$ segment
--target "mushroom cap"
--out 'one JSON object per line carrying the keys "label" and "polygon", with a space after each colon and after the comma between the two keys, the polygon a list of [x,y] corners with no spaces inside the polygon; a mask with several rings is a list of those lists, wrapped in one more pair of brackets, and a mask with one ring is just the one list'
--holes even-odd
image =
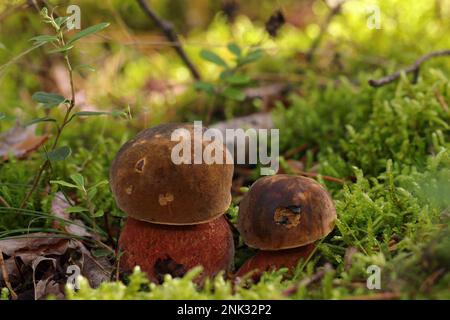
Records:
{"label": "mushroom cap", "polygon": [[318,183],[312,179],[299,176],[282,175],[266,176],[256,181],[245,195],[240,203],[237,227],[244,241],[248,246],[264,250],[275,250],[293,248],[303,246],[324,237],[332,231],[336,218],[336,211],[332,199],[326,190]]}
{"label": "mushroom cap", "polygon": [[233,235],[224,215],[216,219],[204,224],[180,226],[154,224],[136,220],[132,218],[128,218],[119,240],[120,247],[123,252],[120,263],[121,269],[125,271],[131,271],[135,266],[139,265],[142,271],[147,273],[152,282],[161,282],[165,273],[175,277],[182,276],[191,268],[201,265],[204,269],[200,279],[207,277],[212,277],[222,270],[229,271],[233,266],[234,250]]}
{"label": "mushroom cap", "polygon": [[[200,164],[194,164],[194,143],[202,147],[202,154],[209,142],[202,142],[199,137],[194,135],[194,126],[183,124],[164,124],[141,131],[137,136],[123,145],[118,152],[112,164],[110,171],[110,181],[112,190],[119,207],[131,217],[140,220],[154,223],[179,225],[204,223],[224,213],[231,202],[231,187],[233,171],[233,164],[226,164],[227,156],[231,157],[228,150],[223,143],[218,143],[216,151],[219,155],[223,155],[223,164],[215,163],[208,164],[204,161]],[[190,133],[191,155],[191,164],[175,164],[171,157],[173,148],[181,141],[171,141],[171,135],[177,129],[185,129]],[[182,151],[178,154],[184,155]]]}

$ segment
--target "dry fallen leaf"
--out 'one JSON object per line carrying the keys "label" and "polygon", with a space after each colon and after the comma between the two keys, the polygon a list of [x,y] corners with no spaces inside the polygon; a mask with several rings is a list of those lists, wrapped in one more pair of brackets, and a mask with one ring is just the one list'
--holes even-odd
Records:
{"label": "dry fallen leaf", "polygon": [[[82,242],[75,239],[61,238],[49,233],[32,233],[19,238],[0,240],[0,249],[8,258],[4,260],[11,277],[11,282],[14,287],[26,287],[21,278],[29,278],[31,287],[34,288],[34,299],[41,299],[51,294],[58,298],[64,298],[64,290],[68,276],[68,268],[75,265],[79,268],[81,275],[87,278],[91,286],[96,287],[101,283],[110,279],[113,269],[111,263],[105,258],[95,258]],[[17,275],[19,262],[22,272],[20,277]],[[23,270],[27,270],[28,276],[23,274]]]}
{"label": "dry fallen leaf", "polygon": [[87,231],[83,221],[76,219],[72,220],[69,213],[66,212],[66,209],[71,205],[69,203],[61,192],[57,192],[52,202],[51,207],[51,213],[57,217],[61,219],[70,220],[74,223],[66,223],[62,225],[59,220],[55,220],[52,225],[56,228],[62,229],[68,233],[74,235],[82,237],[91,237],[95,238],[91,233]]}
{"label": "dry fallen leaf", "polygon": [[41,256],[50,255],[60,255],[64,254],[69,246],[69,240],[64,238],[57,237],[53,234],[43,233],[33,233],[20,238],[9,239],[5,240],[0,240],[0,250],[5,254],[11,257],[20,257],[25,264],[31,265],[34,260]]}
{"label": "dry fallen leaf", "polygon": [[36,282],[36,270],[39,264],[43,261],[48,261],[52,262],[53,270],[56,270],[56,259],[53,258],[39,257],[37,259],[33,261],[32,266],[33,280],[33,284],[35,291],[35,300],[41,299],[41,298],[45,297],[46,285],[42,285],[42,283],[46,283],[50,280],[51,276],[51,275],[46,278],[45,280],[41,280],[37,283],[41,284],[38,286]]}
{"label": "dry fallen leaf", "polygon": [[37,136],[35,133],[36,125],[32,125],[25,127],[21,125],[18,121],[15,126],[4,132],[0,134],[0,156],[3,160],[7,160],[10,154],[20,159],[27,157],[30,153],[36,150],[45,143],[48,138],[48,135]]}
{"label": "dry fallen leaf", "polygon": [[47,296],[51,295],[55,297],[55,298],[59,300],[64,299],[64,286],[53,280],[50,277],[43,280],[40,280],[36,283],[35,288],[35,300],[45,299]]}

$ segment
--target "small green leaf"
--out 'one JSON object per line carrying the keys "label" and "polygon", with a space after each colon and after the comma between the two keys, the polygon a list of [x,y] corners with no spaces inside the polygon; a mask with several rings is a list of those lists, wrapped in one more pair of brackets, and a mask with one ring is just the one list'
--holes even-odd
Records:
{"label": "small green leaf", "polygon": [[58,48],[48,51],[48,53],[60,53],[65,52],[73,48],[74,46],[75,45],[67,44],[65,46]]}
{"label": "small green leaf", "polygon": [[68,20],[69,20],[70,17],[59,17],[54,20],[57,26],[60,27]]}
{"label": "small green leaf", "polygon": [[239,101],[243,101],[245,98],[246,97],[244,92],[241,90],[235,88],[229,87],[228,87],[223,91],[223,95],[228,98]]}
{"label": "small green leaf", "polygon": [[247,187],[242,187],[239,189],[241,193],[247,193],[249,190],[249,188]]}
{"label": "small green leaf", "polygon": [[74,69],[75,70],[84,69],[82,68],[87,69],[90,71],[95,72],[96,70],[95,68],[90,65],[86,64],[79,64],[81,65],[77,65]]}
{"label": "small green leaf", "polygon": [[65,209],[65,212],[68,213],[76,213],[90,211],[86,208],[85,208],[77,206],[71,206],[73,207],[69,207]]}
{"label": "small green leaf", "polygon": [[6,119],[6,114],[2,112],[0,112],[0,120],[4,119],[5,117]]}
{"label": "small green leaf", "polygon": [[37,92],[32,95],[32,100],[37,102],[43,104],[45,108],[52,108],[57,106],[64,102],[65,102],[66,99],[62,96],[58,94],[53,93],[41,92]]}
{"label": "small green leaf", "polygon": [[93,217],[95,218],[102,217],[104,215],[104,211],[102,209],[98,210],[98,211],[94,213]]}
{"label": "small green leaf", "polygon": [[36,118],[31,120],[25,124],[25,126],[29,126],[37,123],[46,122],[55,122],[56,120],[56,119],[48,117],[44,117],[40,118]]}
{"label": "small green leaf", "polygon": [[100,187],[101,186],[109,183],[109,181],[107,180],[103,180],[95,184],[89,188],[87,189],[89,190]]}
{"label": "small green leaf", "polygon": [[117,110],[113,110],[111,113],[112,116],[114,117],[123,116],[127,115],[127,112],[125,111]]}
{"label": "small green leaf", "polygon": [[210,83],[199,81],[198,81],[194,83],[194,87],[195,89],[203,91],[209,93],[214,93],[215,89],[214,85]]}
{"label": "small green leaf", "polygon": [[58,40],[57,36],[51,35],[40,35],[35,37],[34,37],[29,40],[31,41],[35,41],[37,43],[44,43],[56,41]]}
{"label": "small green leaf", "polygon": [[255,61],[259,59],[263,56],[263,50],[258,48],[248,53],[247,56],[244,57],[239,60],[239,64],[244,65],[242,64],[247,64]]}
{"label": "small green leaf", "polygon": [[228,50],[237,57],[239,58],[241,55],[241,50],[239,46],[235,43],[229,43],[227,46]]}
{"label": "small green leaf", "polygon": [[98,258],[111,256],[112,255],[111,251],[110,251],[106,249],[99,248],[97,249],[92,249],[91,252],[94,257]]}
{"label": "small green leaf", "polygon": [[61,161],[67,158],[71,154],[71,150],[70,147],[66,146],[62,146],[64,147],[57,148],[47,153],[46,154],[47,159],[51,161]]}
{"label": "small green leaf", "polygon": [[78,40],[82,38],[100,31],[104,29],[109,26],[109,23],[101,23],[87,28],[79,32],[72,37],[72,38],[66,43],[71,44]]}
{"label": "small green leaf", "polygon": [[88,111],[81,111],[74,114],[76,116],[90,116],[107,115],[111,115],[111,113],[110,112],[106,112]]}
{"label": "small green leaf", "polygon": [[62,180],[61,180],[51,180],[50,182],[51,184],[55,184],[71,188],[81,189],[76,185]]}
{"label": "small green leaf", "polygon": [[251,80],[249,76],[242,74],[233,74],[225,79],[228,83],[233,84],[239,85],[248,84]]}
{"label": "small green leaf", "polygon": [[84,178],[81,174],[77,173],[70,175],[70,178],[74,181],[76,185],[83,189],[84,189],[85,182]]}
{"label": "small green leaf", "polygon": [[222,80],[224,80],[232,75],[233,75],[233,70],[227,69],[224,70],[220,73],[219,78]]}
{"label": "small green leaf", "polygon": [[87,194],[88,194],[89,201],[90,200],[92,200],[95,196],[97,193],[97,188],[92,188],[94,189],[89,189]]}
{"label": "small green leaf", "polygon": [[215,64],[223,67],[228,68],[228,66],[224,60],[219,56],[215,53],[209,50],[207,50],[203,49],[202,51],[201,49],[200,56],[205,60],[211,62]]}

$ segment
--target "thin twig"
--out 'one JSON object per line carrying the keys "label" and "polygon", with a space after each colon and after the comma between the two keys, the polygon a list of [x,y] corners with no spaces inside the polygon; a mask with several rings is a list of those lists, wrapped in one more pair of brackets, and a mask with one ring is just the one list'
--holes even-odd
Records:
{"label": "thin twig", "polygon": [[321,280],[326,274],[327,273],[333,270],[331,264],[327,263],[323,266],[325,267],[319,271],[311,276],[303,279],[300,281],[298,287],[300,286],[304,286],[306,287]]}
{"label": "thin twig", "polygon": [[334,6],[333,6],[323,22],[320,27],[320,31],[318,36],[314,39],[309,50],[307,51],[306,56],[306,60],[310,63],[313,59],[314,55],[322,40],[322,39],[327,31],[330,24],[334,17],[341,12],[342,5],[343,5],[345,1],[341,1]]}
{"label": "thin twig", "polygon": [[436,89],[435,94],[436,98],[442,108],[446,113],[450,115],[450,109],[442,94],[437,90]]}
{"label": "thin twig", "polygon": [[304,287],[306,288],[312,284],[315,283],[319,282],[327,273],[333,270],[333,269],[331,265],[332,264],[326,263],[323,268],[314,274],[308,277],[304,278],[299,282],[291,287],[290,287],[283,291],[283,295],[285,296],[289,296],[296,293],[300,287]]}
{"label": "thin twig", "polygon": [[11,207],[7,201],[1,196],[0,197],[0,204],[1,204],[5,207],[9,208]]}
{"label": "thin twig", "polygon": [[445,268],[441,268],[434,272],[429,276],[428,276],[422,284],[420,288],[420,291],[425,292],[429,290],[441,277],[445,274],[446,270]]}
{"label": "thin twig", "polygon": [[115,249],[115,260],[116,258],[115,265],[115,271],[116,272],[112,273],[115,277],[116,278],[112,280],[119,281],[120,279],[120,255],[121,257],[120,246],[118,242]]}
{"label": "thin twig", "polygon": [[308,144],[304,143],[304,144],[298,146],[290,149],[285,152],[284,155],[285,158],[291,158],[296,155],[304,151],[308,148]]}
{"label": "thin twig", "polygon": [[110,223],[109,220],[109,213],[107,212],[105,212],[103,216],[104,219],[104,223],[106,231],[108,238],[108,239],[111,243],[111,244],[114,248],[116,245],[111,229]]}
{"label": "thin twig", "polygon": [[320,176],[320,177],[326,181],[342,184],[344,184],[347,182],[344,180],[339,178],[333,177],[332,176],[322,175],[318,173],[312,172],[307,172],[293,168],[290,168],[294,174],[312,178],[316,178]]}
{"label": "thin twig", "polygon": [[169,22],[164,20],[157,16],[155,12],[149,7],[145,0],[137,0],[137,1],[141,8],[148,16],[163,32],[166,37],[169,41],[175,43],[174,48],[178,54],[190,71],[192,75],[196,80],[200,80],[201,78],[200,74],[194,65],[188,57],[185,52],[179,40],[177,35],[174,30],[173,25]]}
{"label": "thin twig", "polygon": [[4,262],[3,255],[3,253],[0,249],[0,267],[2,271],[3,279],[5,283],[5,284],[9,291],[13,300],[15,300],[17,299],[17,295],[13,289],[11,284],[9,280],[9,276],[8,271]]}
{"label": "thin twig", "polygon": [[400,77],[402,73],[413,73],[414,77],[412,82],[416,84],[421,65],[428,60],[435,57],[444,56],[450,55],[450,49],[444,49],[446,50],[441,50],[430,52],[424,55],[418,59],[412,64],[407,67],[400,70],[394,73],[379,79],[371,79],[367,82],[373,87],[380,87],[384,85],[392,82],[396,80]]}

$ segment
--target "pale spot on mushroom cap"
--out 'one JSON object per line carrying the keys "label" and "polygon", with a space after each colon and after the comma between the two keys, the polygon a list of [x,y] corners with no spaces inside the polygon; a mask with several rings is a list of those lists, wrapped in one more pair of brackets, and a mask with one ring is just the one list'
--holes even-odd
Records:
{"label": "pale spot on mushroom cap", "polygon": [[289,229],[297,226],[300,222],[301,215],[300,212],[300,208],[297,209],[297,207],[293,208],[280,207],[275,210],[274,218],[274,222],[279,225],[281,225]]}
{"label": "pale spot on mushroom cap", "polygon": [[142,139],[140,140],[139,140],[133,143],[132,145],[133,147],[147,143],[146,142],[146,140]]}
{"label": "pale spot on mushroom cap", "polygon": [[141,173],[142,172],[143,172],[146,161],[146,160],[147,159],[143,158],[139,160],[138,160],[135,165],[135,169],[136,171]]}
{"label": "pale spot on mushroom cap", "polygon": [[165,206],[169,204],[168,203],[173,201],[174,199],[174,198],[173,194],[169,193],[165,193],[167,194],[159,194],[159,198],[158,199],[159,203],[161,206]]}
{"label": "pale spot on mushroom cap", "polygon": [[133,186],[128,186],[125,190],[126,194],[131,195],[131,194],[133,190]]}

